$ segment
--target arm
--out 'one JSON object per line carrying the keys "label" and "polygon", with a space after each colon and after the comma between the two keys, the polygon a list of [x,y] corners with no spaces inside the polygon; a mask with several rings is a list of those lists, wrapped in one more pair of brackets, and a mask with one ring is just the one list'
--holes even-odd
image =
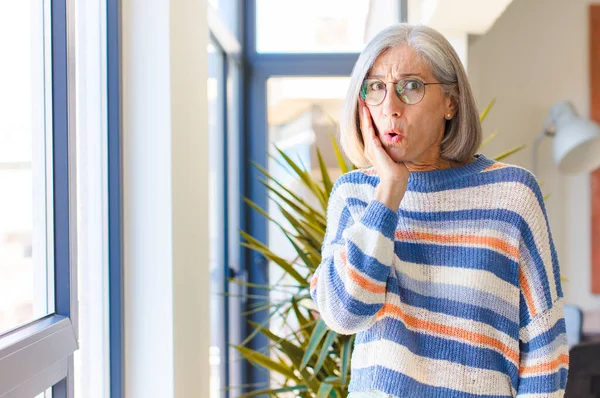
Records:
{"label": "arm", "polygon": [[522,215],[525,219],[520,246],[519,274],[521,294],[520,362],[518,396],[526,397],[564,397],[569,363],[563,307],[563,295],[561,287],[558,259],[552,239],[541,192],[536,180],[532,176],[528,184],[532,192],[522,211]]}
{"label": "arm", "polygon": [[383,306],[385,302],[387,280],[390,274],[394,250],[394,235],[399,215],[375,199],[370,201],[361,216],[355,220],[350,213],[347,201],[353,197],[351,189],[359,189],[356,185],[343,182],[350,176],[346,175],[339,178],[332,191],[327,210],[327,226],[322,251],[322,261],[312,277],[310,291],[313,300],[323,319],[330,329],[342,334],[353,334],[368,328],[375,322],[377,313]]}

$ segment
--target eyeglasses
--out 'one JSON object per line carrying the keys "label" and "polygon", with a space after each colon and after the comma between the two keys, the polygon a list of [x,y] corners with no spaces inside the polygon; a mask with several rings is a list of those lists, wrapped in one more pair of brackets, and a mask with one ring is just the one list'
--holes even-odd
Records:
{"label": "eyeglasses", "polygon": [[[395,90],[400,100],[409,105],[415,105],[423,100],[425,93],[425,86],[430,85],[436,85],[447,84],[437,82],[427,83],[414,79],[408,80],[400,80],[396,82],[387,82],[395,85]],[[360,93],[361,98],[369,105],[374,106],[381,104],[384,100],[387,94],[387,84],[379,79],[365,79],[363,82]]]}

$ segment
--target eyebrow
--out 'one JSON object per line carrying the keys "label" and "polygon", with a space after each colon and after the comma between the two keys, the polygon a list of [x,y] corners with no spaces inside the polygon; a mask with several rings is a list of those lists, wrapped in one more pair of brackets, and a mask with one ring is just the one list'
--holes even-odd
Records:
{"label": "eyebrow", "polygon": [[[423,75],[419,73],[403,73],[398,76],[402,77],[406,77],[413,76],[423,77]],[[377,74],[373,75],[369,75],[368,78],[376,78],[381,79],[385,78],[385,75]]]}

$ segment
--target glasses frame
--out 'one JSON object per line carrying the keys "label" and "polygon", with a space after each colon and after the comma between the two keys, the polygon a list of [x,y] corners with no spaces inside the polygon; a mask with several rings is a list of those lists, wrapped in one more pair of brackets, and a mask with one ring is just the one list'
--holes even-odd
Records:
{"label": "glasses frame", "polygon": [[[388,84],[394,84],[394,91],[400,100],[404,103],[408,105],[417,105],[422,101],[425,96],[426,90],[427,85],[447,85],[453,83],[429,82],[424,82],[418,79],[403,79],[393,82],[394,81],[386,82],[380,79],[374,78],[364,78],[361,88],[367,81],[372,82],[377,81],[383,83],[385,88],[385,93],[380,102],[374,104],[370,104],[366,102],[366,98],[362,98],[362,95],[359,94],[363,100],[368,105],[372,106],[376,106],[380,105],[384,101],[387,96],[388,90]],[[399,94],[396,88],[397,88],[398,83],[404,81],[406,82],[402,87],[403,90],[407,83],[412,81],[416,81],[424,85],[423,94],[421,98],[418,102],[413,103],[409,103],[405,102]],[[362,93],[362,87],[361,90]]]}

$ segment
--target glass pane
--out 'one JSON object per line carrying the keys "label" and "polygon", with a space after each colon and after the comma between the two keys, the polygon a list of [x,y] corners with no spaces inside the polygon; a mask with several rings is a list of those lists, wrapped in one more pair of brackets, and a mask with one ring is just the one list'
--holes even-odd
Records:
{"label": "glass pane", "polygon": [[[241,238],[239,233],[240,227],[240,205],[241,201],[240,188],[240,162],[241,158],[239,144],[241,135],[239,107],[242,92],[241,87],[241,69],[235,60],[228,59],[227,107],[226,111],[228,123],[227,173],[228,189],[227,194],[229,223],[228,228],[228,255],[229,265],[235,273],[235,277],[240,277],[240,267],[241,261],[240,250]],[[241,295],[245,293],[243,287],[238,283],[230,282],[228,286],[230,295],[227,300],[229,305],[228,310],[229,327],[228,331],[229,345],[229,375],[230,397],[235,397],[240,394],[240,390],[235,388],[242,385],[242,368],[243,362],[240,358],[240,353],[231,345],[239,345],[243,341],[242,330],[242,316],[243,306]]]}
{"label": "glass pane", "polygon": [[208,2],[217,12],[218,16],[221,21],[229,30],[236,38],[240,38],[239,30],[238,26],[239,4],[242,4],[237,0],[209,0]]}
{"label": "glass pane", "polygon": [[0,62],[0,158],[0,188],[4,194],[0,196],[0,333],[41,317],[54,310],[48,283],[53,278],[48,276],[48,264],[52,264],[49,257],[51,222],[47,218],[53,205],[46,199],[51,197],[51,186],[47,177],[51,157],[47,155],[51,142],[50,122],[47,118],[51,116],[50,102],[49,61],[48,25],[45,20],[50,16],[47,9],[49,2],[18,1],[0,3],[0,47],[4,54],[10,54],[8,62]]}
{"label": "glass pane", "polygon": [[224,213],[223,186],[224,179],[223,172],[223,145],[224,141],[223,96],[224,79],[223,72],[223,54],[217,50],[213,44],[209,44],[208,49],[209,64],[208,73],[209,133],[209,199],[210,245],[210,271],[211,277],[210,322],[211,326],[210,363],[210,389],[212,398],[220,398],[220,388],[223,381],[224,353],[224,298],[223,294],[224,278],[224,266],[223,261],[225,244],[223,218]]}
{"label": "glass pane", "polygon": [[[330,176],[333,182],[341,174],[329,136],[337,133],[341,109],[350,79],[346,77],[310,78],[272,78],[267,81],[268,125],[269,152],[274,154],[274,146],[282,150],[296,162],[305,166],[317,180],[321,180],[316,148],[320,151]],[[283,160],[280,155],[273,159],[269,159],[268,167],[270,174],[284,186],[317,209],[322,208],[315,196],[282,166]],[[283,304],[282,313],[289,308],[291,294],[299,290],[288,286],[298,285],[296,281],[283,272],[280,266],[272,262],[269,266],[269,284],[278,288],[270,293],[271,305]],[[297,255],[296,251],[278,226],[273,223],[268,223],[268,241],[269,249],[288,262],[293,262]],[[298,328],[297,318],[289,315],[285,322],[282,316],[274,316],[269,327],[273,332],[281,336],[288,336]],[[295,231],[290,223],[286,220],[275,202],[270,201],[268,208],[269,215],[280,223],[286,230]],[[314,308],[312,300],[306,298],[298,302],[304,317],[308,318],[307,308]],[[300,261],[295,261],[294,268],[304,277],[309,275],[309,269]],[[285,380],[272,372],[272,388],[279,387]],[[302,294],[309,293],[303,290]]]}
{"label": "glass pane", "polygon": [[52,398],[53,394],[52,393],[52,388],[50,388],[36,396],[35,398]]}
{"label": "glass pane", "polygon": [[360,52],[368,40],[384,27],[399,21],[398,0],[379,0],[375,1],[359,0],[307,0],[303,1],[291,0],[256,0],[256,19],[257,51],[265,53],[284,53],[347,52]]}

